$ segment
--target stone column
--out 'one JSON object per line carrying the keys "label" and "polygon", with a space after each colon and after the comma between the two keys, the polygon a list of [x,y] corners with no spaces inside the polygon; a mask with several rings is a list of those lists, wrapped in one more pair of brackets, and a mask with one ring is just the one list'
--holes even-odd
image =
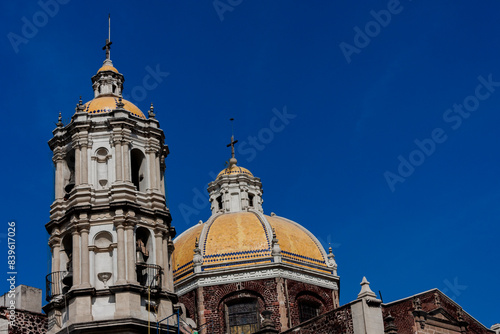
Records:
{"label": "stone column", "polygon": [[115,222],[117,233],[117,275],[116,284],[118,285],[122,284],[126,284],[125,273],[126,264],[125,259],[125,248],[124,231],[124,227],[123,222],[119,221],[120,222]]}
{"label": "stone column", "polygon": [[126,181],[131,182],[130,159],[129,142],[123,141],[121,146],[122,148],[122,156],[124,169],[123,172],[123,180]]}
{"label": "stone column", "polygon": [[54,154],[53,160],[55,165],[56,170],[55,173],[55,199],[63,199],[64,194],[63,187],[63,161],[64,163],[63,155],[59,152]]}
{"label": "stone column", "polygon": [[54,238],[49,242],[52,249],[52,257],[53,255],[52,262],[52,272],[56,272],[61,270],[60,267],[60,249],[61,245],[60,242],[60,238]]}
{"label": "stone column", "polygon": [[173,243],[172,245],[168,232],[163,235],[163,265],[165,269],[165,278],[163,282],[163,286],[162,288],[172,292],[174,291],[173,286],[173,271],[171,265],[171,258],[172,252],[171,247],[173,247]]}
{"label": "stone column", "polygon": [[114,140],[115,154],[115,175],[116,181],[121,181],[122,179],[122,154],[121,141],[119,140]]}
{"label": "stone column", "polygon": [[72,260],[73,280],[73,284],[72,289],[78,288],[80,284],[80,236],[78,231],[76,227],[75,227],[72,232],[72,241],[73,245],[71,246],[73,247],[72,252]]}
{"label": "stone column", "polygon": [[154,167],[155,169],[156,183],[155,189],[156,189],[160,190],[161,188],[160,181],[161,183],[161,177],[160,164],[160,160],[159,155],[155,154],[155,160]]}
{"label": "stone column", "polygon": [[82,144],[81,151],[81,160],[80,158],[81,164],[81,184],[87,185],[88,183],[88,143],[86,142]]}
{"label": "stone column", "polygon": [[156,264],[162,267],[162,273],[163,271],[162,280],[162,288],[163,286],[163,282],[165,281],[166,273],[167,268],[164,267],[163,254],[163,233],[160,229],[156,229],[155,232],[155,237],[156,257]]}
{"label": "stone column", "polygon": [[89,225],[85,225],[81,227],[81,283],[80,288],[90,288],[89,258],[88,241]]}
{"label": "stone column", "polygon": [[138,284],[136,276],[135,266],[136,268],[135,258],[136,254],[135,253],[135,243],[133,231],[134,231],[134,227],[132,224],[128,224],[125,228],[126,232],[127,244],[127,282],[134,284]]}
{"label": "stone column", "polygon": [[154,149],[150,148],[145,152],[148,154],[149,172],[149,187],[152,191],[152,189],[157,189],[156,173],[155,164],[156,160],[155,159],[155,154]]}
{"label": "stone column", "polygon": [[81,184],[81,148],[79,143],[77,142],[76,141],[74,145],[75,151],[75,186],[77,186]]}
{"label": "stone column", "polygon": [[[56,237],[52,237],[49,241],[49,244],[52,249],[52,273],[60,271],[60,238]],[[62,293],[61,284],[62,283],[58,282],[51,288],[53,289],[52,293],[53,295],[57,295]]]}

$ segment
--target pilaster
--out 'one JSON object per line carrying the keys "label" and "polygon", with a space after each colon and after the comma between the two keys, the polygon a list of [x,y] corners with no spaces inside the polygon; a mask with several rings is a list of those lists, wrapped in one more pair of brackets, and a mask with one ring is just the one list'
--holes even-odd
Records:
{"label": "pilaster", "polygon": [[86,219],[80,222],[79,227],[81,238],[81,281],[80,288],[91,288],[90,282],[90,278],[89,255],[89,237],[88,239],[90,226],[87,217],[84,218]]}
{"label": "pilaster", "polygon": [[126,267],[125,260],[125,248],[124,227],[125,218],[122,216],[115,216],[114,220],[114,224],[117,232],[117,279],[115,283],[116,285],[127,284],[125,277],[126,277],[125,272]]}
{"label": "pilaster", "polygon": [[79,288],[80,282],[80,235],[78,230],[76,226],[74,226],[72,232],[72,261],[73,279],[73,283],[72,290]]}

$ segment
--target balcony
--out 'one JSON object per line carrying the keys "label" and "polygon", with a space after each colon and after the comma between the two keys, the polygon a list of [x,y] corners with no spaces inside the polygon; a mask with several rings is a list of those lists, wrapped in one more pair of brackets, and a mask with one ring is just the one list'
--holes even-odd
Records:
{"label": "balcony", "polygon": [[139,284],[145,287],[149,287],[151,289],[160,289],[162,285],[161,283],[162,277],[162,269],[159,265],[149,264],[142,262],[136,264],[137,282],[138,280]]}
{"label": "balcony", "polygon": [[72,273],[65,271],[60,271],[56,272],[52,272],[46,276],[46,301],[49,302],[56,296],[61,295],[67,292],[71,288],[72,284]]}

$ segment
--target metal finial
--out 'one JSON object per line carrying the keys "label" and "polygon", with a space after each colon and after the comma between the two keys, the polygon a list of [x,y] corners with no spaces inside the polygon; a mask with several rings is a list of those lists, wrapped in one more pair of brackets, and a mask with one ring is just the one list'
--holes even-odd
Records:
{"label": "metal finial", "polygon": [[80,96],[79,99],[79,105],[81,106],[83,104],[82,100],[82,96]]}
{"label": "metal finial", "polygon": [[110,13],[108,16],[108,39],[106,39],[106,43],[104,47],[101,49],[106,50],[106,59],[109,60],[110,60],[110,47],[112,43],[111,41],[110,34]]}
{"label": "metal finial", "polygon": [[227,147],[231,147],[231,154],[232,156],[229,162],[229,168],[230,168],[235,165],[236,165],[237,161],[235,157],[234,145],[238,142],[238,140],[234,140],[234,133],[233,124],[234,118],[230,118],[231,124],[232,134],[231,139],[231,143],[227,145]]}
{"label": "metal finial", "polygon": [[63,126],[62,119],[62,115],[60,111],[58,117],[58,122],[56,124],[57,127],[61,127]]}
{"label": "metal finial", "polygon": [[154,118],[155,116],[153,103],[152,102],[148,113],[148,114],[150,118]]}

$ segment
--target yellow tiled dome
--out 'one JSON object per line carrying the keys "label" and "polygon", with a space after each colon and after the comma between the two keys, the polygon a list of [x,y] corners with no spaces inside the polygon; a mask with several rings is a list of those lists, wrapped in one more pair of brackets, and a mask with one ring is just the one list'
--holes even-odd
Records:
{"label": "yellow tiled dome", "polygon": [[114,66],[110,65],[104,65],[96,72],[98,73],[104,71],[112,71],[116,73],[119,73],[117,69]]}
{"label": "yellow tiled dome", "polygon": [[[100,96],[84,104],[84,111],[91,114],[108,113],[117,108],[118,98],[111,96]],[[123,108],[128,111],[132,114],[136,116],[145,119],[147,118],[145,116],[140,109],[131,102],[124,99],[122,99],[122,103],[124,104]]]}
{"label": "yellow tiled dome", "polygon": [[212,270],[228,269],[245,266],[272,263],[273,259],[271,254],[272,246],[273,232],[274,228],[281,250],[282,262],[287,264],[325,273],[333,273],[326,263],[326,254],[323,248],[310,232],[300,225],[287,219],[276,216],[272,217],[255,212],[239,212],[222,214],[211,219],[205,223],[196,225],[183,233],[174,240],[175,248],[173,255],[174,282],[178,282],[193,274],[193,257],[196,240],[199,239],[199,246],[203,259],[202,270],[206,272]]}
{"label": "yellow tiled dome", "polygon": [[248,169],[238,166],[234,165],[232,166],[227,168],[223,170],[218,174],[217,178],[221,177],[224,175],[232,175],[243,174],[248,175],[253,177],[253,175]]}

